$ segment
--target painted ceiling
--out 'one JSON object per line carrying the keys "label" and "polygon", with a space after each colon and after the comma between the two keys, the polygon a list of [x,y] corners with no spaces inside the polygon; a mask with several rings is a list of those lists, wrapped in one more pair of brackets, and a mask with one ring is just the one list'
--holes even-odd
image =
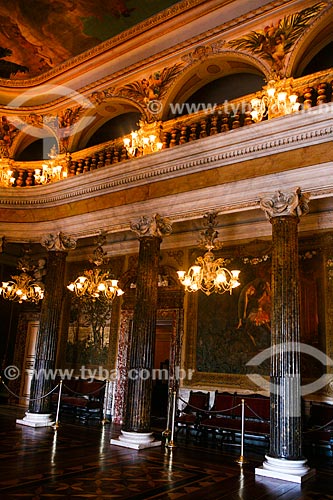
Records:
{"label": "painted ceiling", "polygon": [[32,78],[42,74],[71,58],[84,52],[178,2],[170,0],[107,0],[11,0],[6,2],[0,1],[0,78],[13,79]]}

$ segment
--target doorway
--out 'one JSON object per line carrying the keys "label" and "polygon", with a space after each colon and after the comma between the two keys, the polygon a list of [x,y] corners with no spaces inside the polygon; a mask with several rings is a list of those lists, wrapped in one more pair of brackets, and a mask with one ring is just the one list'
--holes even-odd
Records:
{"label": "doorway", "polygon": [[168,378],[170,358],[171,343],[173,331],[173,327],[172,318],[166,319],[157,319],[156,326],[155,348],[154,363],[154,375],[152,382],[152,394],[151,417],[155,419],[165,419],[167,414],[168,400]]}

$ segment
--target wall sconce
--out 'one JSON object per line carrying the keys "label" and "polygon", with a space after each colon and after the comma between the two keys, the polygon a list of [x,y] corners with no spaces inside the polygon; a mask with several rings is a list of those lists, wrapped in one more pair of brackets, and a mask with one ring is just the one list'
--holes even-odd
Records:
{"label": "wall sconce", "polygon": [[64,168],[59,162],[57,152],[55,144],[51,149],[48,155],[50,159],[45,162],[42,166],[42,169],[35,169],[34,176],[35,180],[35,184],[46,184],[52,182],[61,180],[67,177],[67,172]]}
{"label": "wall sconce", "polygon": [[299,110],[301,104],[297,102],[298,97],[297,94],[292,93],[292,79],[287,80],[269,80],[268,85],[263,88],[264,94],[251,100],[251,108],[252,106],[251,115],[253,121],[258,122],[267,117],[269,119],[293,113]]}
{"label": "wall sconce", "polygon": [[140,156],[156,152],[162,149],[163,144],[159,140],[160,138],[161,124],[156,122],[149,124],[141,121],[139,122],[140,128],[136,131],[132,131],[129,137],[125,137],[123,140],[124,145],[128,154],[131,158]]}
{"label": "wall sconce", "polygon": [[15,182],[15,178],[13,175],[13,171],[11,168],[11,160],[2,158],[0,160],[0,186],[7,187],[8,187],[12,186]]}

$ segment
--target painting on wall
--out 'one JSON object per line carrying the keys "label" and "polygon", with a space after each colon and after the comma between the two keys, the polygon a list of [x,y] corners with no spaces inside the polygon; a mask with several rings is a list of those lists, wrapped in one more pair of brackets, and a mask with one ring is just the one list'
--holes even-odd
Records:
{"label": "painting on wall", "polygon": [[[239,258],[240,279],[241,285],[232,291],[232,294],[226,293],[222,295],[214,294],[207,296],[201,292],[191,299],[192,311],[189,318],[189,329],[194,339],[187,344],[190,361],[189,367],[195,370],[193,383],[228,381],[230,384],[235,379],[239,385],[242,376],[254,373],[269,377],[270,369],[270,354],[268,350],[261,363],[252,366],[251,359],[271,346],[271,310],[272,306],[271,287],[271,258],[270,254],[259,257]],[[306,250],[299,253],[300,334],[300,342],[322,351],[321,342],[320,326],[323,322],[324,312],[320,299],[322,279],[322,260],[319,252]],[[314,357],[301,350],[301,374],[303,379],[311,379],[321,376],[324,366]]]}
{"label": "painting on wall", "polygon": [[[230,294],[226,293],[222,295],[213,294],[208,297],[201,292],[198,296],[197,336],[196,351],[196,369],[200,372],[207,372],[240,374],[248,372],[247,362],[262,350],[270,346],[271,331],[270,326],[271,314],[270,262],[261,262],[255,265],[243,266],[240,273],[241,285]],[[267,364],[263,364],[261,371],[264,375],[268,368]]]}
{"label": "painting on wall", "polygon": [[107,363],[108,357],[110,337],[111,319],[111,305],[100,301],[84,301],[74,300],[71,306],[66,349],[66,363],[73,367],[90,366],[103,366]]}

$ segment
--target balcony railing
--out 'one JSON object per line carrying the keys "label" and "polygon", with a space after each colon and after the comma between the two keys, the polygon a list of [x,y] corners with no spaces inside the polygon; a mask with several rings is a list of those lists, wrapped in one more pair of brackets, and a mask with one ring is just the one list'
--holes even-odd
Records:
{"label": "balcony railing", "polygon": [[[162,136],[163,149],[171,148],[217,134],[224,134],[244,126],[250,126],[253,122],[251,115],[251,98],[262,95],[262,91],[249,95],[216,106],[210,111],[201,111],[169,120],[162,123]],[[79,175],[118,163],[130,160],[123,142],[123,137],[72,153],[66,159],[67,177]],[[293,90],[298,96],[298,101],[303,109],[309,108],[333,101],[333,68],[293,80]],[[16,179],[11,185],[15,187],[35,186],[35,171],[40,168],[40,162],[19,162],[11,161],[12,177]]]}

